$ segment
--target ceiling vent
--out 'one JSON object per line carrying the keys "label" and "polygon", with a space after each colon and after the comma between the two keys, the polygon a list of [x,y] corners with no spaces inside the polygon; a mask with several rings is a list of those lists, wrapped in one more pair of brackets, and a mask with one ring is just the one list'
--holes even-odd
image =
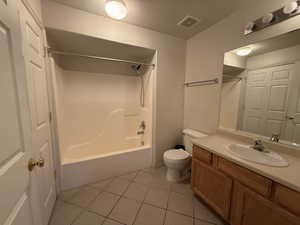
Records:
{"label": "ceiling vent", "polygon": [[176,25],[187,28],[191,28],[197,25],[200,21],[201,20],[197,18],[192,16],[186,16]]}

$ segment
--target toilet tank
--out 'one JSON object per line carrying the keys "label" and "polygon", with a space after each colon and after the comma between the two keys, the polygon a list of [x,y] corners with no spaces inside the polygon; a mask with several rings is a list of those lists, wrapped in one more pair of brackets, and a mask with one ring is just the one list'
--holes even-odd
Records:
{"label": "toilet tank", "polygon": [[191,154],[192,154],[192,150],[193,146],[192,145],[192,141],[190,140],[194,139],[208,136],[205,134],[192,129],[184,129],[183,132],[183,143],[187,152]]}

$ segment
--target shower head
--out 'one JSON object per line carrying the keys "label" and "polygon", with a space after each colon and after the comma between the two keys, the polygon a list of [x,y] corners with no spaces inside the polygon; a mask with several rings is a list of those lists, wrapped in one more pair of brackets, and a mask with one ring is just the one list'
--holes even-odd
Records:
{"label": "shower head", "polygon": [[142,67],[142,64],[134,64],[136,65],[132,65],[132,69],[137,73],[139,74],[140,71]]}

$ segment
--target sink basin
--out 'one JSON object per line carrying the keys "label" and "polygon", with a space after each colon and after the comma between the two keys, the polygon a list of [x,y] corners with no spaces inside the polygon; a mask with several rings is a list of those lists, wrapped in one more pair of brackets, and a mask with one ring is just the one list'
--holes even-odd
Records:
{"label": "sink basin", "polygon": [[231,144],[227,146],[227,148],[231,153],[240,158],[249,161],[256,163],[274,167],[286,167],[290,164],[287,161],[278,154],[269,150],[267,150],[264,152],[260,152],[256,150],[254,150],[251,146],[247,145],[237,144]]}

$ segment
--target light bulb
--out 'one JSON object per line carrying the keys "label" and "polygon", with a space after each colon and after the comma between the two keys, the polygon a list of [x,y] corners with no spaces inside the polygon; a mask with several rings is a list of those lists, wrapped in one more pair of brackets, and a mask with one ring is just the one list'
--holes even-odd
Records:
{"label": "light bulb", "polygon": [[108,15],[109,16],[115,19],[119,20],[125,18],[127,15],[127,8],[125,4],[122,0],[107,0],[105,4],[105,10]]}
{"label": "light bulb", "polygon": [[252,51],[252,49],[248,47],[241,49],[236,52],[237,55],[240,56],[245,56],[249,55]]}

